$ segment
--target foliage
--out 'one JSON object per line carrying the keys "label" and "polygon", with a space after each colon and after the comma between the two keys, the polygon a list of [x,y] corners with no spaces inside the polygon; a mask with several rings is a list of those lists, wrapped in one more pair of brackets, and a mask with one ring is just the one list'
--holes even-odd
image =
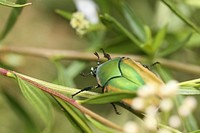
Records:
{"label": "foliage", "polygon": [[[22,95],[11,95],[12,91],[7,83],[3,77],[0,83],[0,103],[10,104],[10,108],[22,119],[17,121],[20,127],[25,126],[25,132],[66,132],[66,126],[72,132],[85,132],[89,133],[96,132],[143,132],[147,131],[156,132],[166,131],[173,132],[189,132],[194,133],[199,131],[198,104],[200,81],[199,77],[200,69],[198,60],[200,43],[198,22],[192,20],[193,16],[198,15],[198,7],[194,7],[192,3],[170,0],[163,0],[151,2],[147,1],[101,0],[95,0],[89,4],[93,5],[91,10],[96,10],[92,15],[96,17],[94,22],[81,6],[77,6],[78,13],[74,13],[75,8],[71,9],[72,2],[63,10],[61,5],[53,9],[53,14],[58,18],[65,18],[61,20],[74,30],[71,31],[81,44],[79,50],[86,42],[84,52],[65,50],[60,50],[33,48],[31,46],[23,47],[8,46],[6,37],[15,32],[13,29],[17,21],[24,15],[21,9],[30,7],[26,0],[17,0],[15,4],[6,0],[0,0],[0,6],[5,6],[11,9],[10,15],[5,14],[8,18],[4,25],[0,34],[0,74],[12,78],[16,80],[24,97],[23,101],[27,101],[25,105],[20,100]],[[128,56],[146,64],[152,64],[156,61],[160,61],[159,65],[147,67],[162,79],[165,84],[159,90],[155,90],[151,85],[142,87],[136,92],[113,92],[104,94],[90,91],[82,92],[73,98],[70,96],[80,90],[85,82],[93,83],[86,78],[80,80],[78,76],[82,71],[87,70],[91,64],[87,63],[98,59],[91,54],[102,48],[109,53],[112,57],[121,56]],[[26,72],[18,66],[7,65],[10,59],[5,57],[11,53],[16,53],[22,56],[29,55],[35,57],[46,58],[56,70],[54,79],[48,82],[34,78],[15,72],[18,71]],[[121,105],[122,116],[115,115],[113,110],[112,110],[104,104],[113,103]],[[126,105],[120,101],[126,99],[131,99],[133,105]],[[44,1],[49,9],[54,5],[49,2]],[[149,113],[150,108],[156,108],[156,113]],[[67,119],[59,120],[55,118],[60,115]],[[156,123],[156,127],[153,125],[154,117],[159,119]],[[59,126],[64,123],[64,128],[55,127],[57,121]],[[175,79],[181,81],[177,83],[169,82]],[[8,116],[0,111],[2,118]],[[170,121],[171,119],[178,122],[173,125]],[[162,107],[163,101],[170,104]],[[99,111],[98,106],[105,106],[104,108]],[[116,119],[124,119],[115,124]],[[48,72],[44,72],[47,77],[51,76]],[[17,89],[16,85],[11,85],[12,88]],[[16,123],[16,121],[10,121],[11,125]],[[3,127],[0,131],[4,131],[7,127]],[[161,93],[167,88],[166,94]],[[100,57],[101,62],[106,60]],[[35,71],[29,68],[30,73]],[[127,120],[125,115],[130,115]],[[70,61],[67,64],[64,60]],[[11,59],[11,64],[15,62]],[[153,121],[149,125],[148,121]],[[10,132],[7,128],[5,132]],[[37,67],[33,64],[32,68]],[[167,12],[161,12],[161,6],[162,10]],[[65,26],[63,29],[68,30]],[[33,43],[34,39],[30,38]],[[46,16],[50,12],[46,12]],[[19,27],[22,29],[27,27]],[[41,34],[39,30],[37,34]],[[188,105],[187,109],[184,105]],[[139,101],[134,104],[134,101]],[[143,104],[136,104],[141,102]]]}

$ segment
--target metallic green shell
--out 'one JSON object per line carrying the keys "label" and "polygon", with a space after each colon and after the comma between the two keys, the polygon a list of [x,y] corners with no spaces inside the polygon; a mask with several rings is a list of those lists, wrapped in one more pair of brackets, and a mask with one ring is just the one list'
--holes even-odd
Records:
{"label": "metallic green shell", "polygon": [[[145,84],[144,80],[142,78],[134,68],[128,64],[126,58],[115,58],[113,59],[108,61],[100,65],[97,69],[96,76],[98,83],[101,87],[105,87],[105,91],[123,91],[121,90],[128,91],[132,91],[136,90],[141,86]],[[130,61],[132,60],[127,60]]]}

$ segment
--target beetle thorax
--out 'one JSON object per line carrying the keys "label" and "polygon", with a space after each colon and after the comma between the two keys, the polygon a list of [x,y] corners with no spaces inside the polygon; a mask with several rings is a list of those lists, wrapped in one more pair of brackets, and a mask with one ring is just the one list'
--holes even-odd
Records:
{"label": "beetle thorax", "polygon": [[116,77],[121,76],[121,74],[118,66],[120,59],[121,58],[115,58],[113,59],[108,61],[101,64],[102,65],[97,66],[96,71],[96,77],[98,84],[102,87],[104,87],[107,82],[112,78]]}

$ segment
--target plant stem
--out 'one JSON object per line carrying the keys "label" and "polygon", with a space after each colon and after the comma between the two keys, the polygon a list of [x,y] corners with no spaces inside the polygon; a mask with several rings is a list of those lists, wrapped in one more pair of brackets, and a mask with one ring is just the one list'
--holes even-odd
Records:
{"label": "plant stem", "polygon": [[[60,50],[41,48],[23,47],[9,46],[5,46],[7,47],[0,47],[0,53],[14,53],[24,55],[28,55],[33,56],[50,59],[55,59],[59,60],[64,59],[75,60],[94,61],[96,61],[97,60],[95,56],[92,55],[94,54],[87,52],[82,52],[70,50]],[[180,71],[187,73],[198,75],[200,74],[200,67],[196,65],[188,64],[162,58],[158,58],[160,59],[156,59],[156,61],[160,62],[162,65],[175,70]],[[111,54],[113,58],[114,57],[128,57],[134,60],[139,61],[144,61],[146,57],[134,55],[127,55],[115,54]],[[105,61],[106,60],[105,58],[101,58],[101,61]]]}
{"label": "plant stem", "polygon": [[104,124],[110,127],[119,131],[124,131],[122,130],[124,129],[119,126],[102,117],[86,108],[76,102],[76,100],[68,97],[64,95],[63,94],[53,90],[36,82],[29,79],[24,76],[23,76],[20,74],[13,71],[10,71],[6,69],[2,68],[0,68],[0,74],[1,74],[8,77],[13,77],[13,75],[15,75],[22,79],[22,80],[26,81],[32,85],[51,95],[59,98],[68,103],[72,105],[78,109],[83,113],[86,114],[95,119],[103,124]]}

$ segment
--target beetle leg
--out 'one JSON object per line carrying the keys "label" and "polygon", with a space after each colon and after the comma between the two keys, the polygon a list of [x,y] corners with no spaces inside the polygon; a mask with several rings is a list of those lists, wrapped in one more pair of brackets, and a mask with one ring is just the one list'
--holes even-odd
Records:
{"label": "beetle leg", "polygon": [[[117,115],[121,115],[120,111],[119,113],[114,103],[111,103],[113,107],[115,112]],[[105,86],[102,90],[102,93],[104,93],[108,90],[107,89]],[[101,87],[100,85],[99,87]]]}
{"label": "beetle leg", "polygon": [[72,98],[76,95],[84,91],[86,91],[90,90],[94,88],[98,88],[100,86],[98,85],[96,86],[91,86],[84,88],[72,95]]}
{"label": "beetle leg", "polygon": [[97,65],[100,65],[100,58],[98,53],[96,52],[95,51],[94,55],[97,56],[98,60],[97,61]]}
{"label": "beetle leg", "polygon": [[102,51],[105,58],[108,58],[106,59],[111,60],[111,56],[107,53],[105,52],[103,48],[101,48]]}
{"label": "beetle leg", "polygon": [[144,67],[150,70],[151,70],[151,68],[158,64],[160,64],[160,62],[154,62],[153,64],[147,65],[142,64],[143,66]]}
{"label": "beetle leg", "polygon": [[156,65],[160,64],[160,62],[155,62],[149,66],[152,67]]}
{"label": "beetle leg", "polygon": [[120,111],[119,113],[118,111],[115,104],[113,103],[111,103],[113,107],[115,112],[117,115],[121,115]]}
{"label": "beetle leg", "polygon": [[84,91],[87,91],[92,89],[93,87],[94,86],[91,86],[84,88],[72,95],[72,98],[76,95]]}

